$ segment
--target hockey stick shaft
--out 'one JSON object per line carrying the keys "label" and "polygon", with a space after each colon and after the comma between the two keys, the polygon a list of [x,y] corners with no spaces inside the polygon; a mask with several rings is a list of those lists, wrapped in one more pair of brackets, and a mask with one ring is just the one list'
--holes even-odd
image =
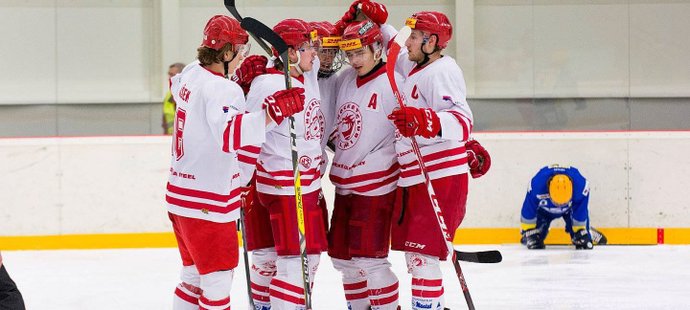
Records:
{"label": "hockey stick shaft", "polygon": [[[303,203],[301,189],[301,177],[298,165],[298,155],[296,141],[295,121],[293,116],[289,116],[289,130],[291,149],[291,159],[293,168],[296,208],[300,249],[300,254],[304,294],[306,309],[311,309],[311,298],[309,268],[308,258],[306,248],[306,234]],[[234,0],[224,0],[225,6],[235,18],[241,22],[241,27],[249,32],[250,34],[269,55],[273,53],[264,40],[268,41],[276,49],[282,60],[284,65],[285,85],[287,90],[292,87],[289,69],[288,46],[277,34],[265,25],[257,20],[250,17],[244,19],[236,9]]]}
{"label": "hockey stick shaft", "polygon": [[242,208],[240,211],[240,231],[242,235],[243,258],[244,262],[244,268],[246,279],[246,286],[247,290],[250,309],[255,309],[254,301],[252,297],[251,282],[250,276],[249,261],[247,247],[246,226],[245,211],[247,206],[246,205],[244,199],[242,199]]}
{"label": "hockey stick shaft", "polygon": [[[461,268],[456,258],[456,254],[452,245],[452,241],[435,193],[418,144],[414,136],[410,137],[412,149],[416,157],[422,173],[429,197],[430,202],[434,212],[449,253],[452,253],[452,262],[455,268],[456,273],[462,288],[464,296],[470,310],[474,310],[475,308]],[[405,103],[395,80],[395,64],[401,48],[401,43],[409,36],[410,28],[404,27],[398,34],[393,42],[392,42],[387,55],[387,76],[396,99],[401,108],[405,108]]]}

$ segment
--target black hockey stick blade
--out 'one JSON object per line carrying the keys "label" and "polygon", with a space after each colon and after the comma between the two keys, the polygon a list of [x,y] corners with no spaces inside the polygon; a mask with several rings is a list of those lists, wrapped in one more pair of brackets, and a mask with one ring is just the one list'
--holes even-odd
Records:
{"label": "black hockey stick blade", "polygon": [[278,51],[278,54],[282,54],[288,50],[288,47],[284,40],[270,28],[261,22],[251,17],[247,17],[241,20],[241,27],[251,34],[255,35],[258,42],[270,55],[272,51],[270,51],[262,40],[266,41]]}
{"label": "black hockey stick blade", "polygon": [[496,250],[476,252],[462,252],[456,250],[455,252],[457,260],[469,262],[480,263],[498,263],[502,261],[502,256],[500,252]]}
{"label": "black hockey stick blade", "polygon": [[235,0],[224,0],[224,4],[226,8],[238,21],[242,21],[242,18],[237,10],[235,6]]}

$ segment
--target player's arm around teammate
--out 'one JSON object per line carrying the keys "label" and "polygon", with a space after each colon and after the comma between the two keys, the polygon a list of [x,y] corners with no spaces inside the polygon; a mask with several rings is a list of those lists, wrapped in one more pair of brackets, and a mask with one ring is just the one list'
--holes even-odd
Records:
{"label": "player's arm around teammate", "polygon": [[230,293],[234,269],[238,263],[238,243],[235,222],[239,215],[239,170],[234,152],[242,145],[260,143],[265,140],[265,130],[277,111],[284,116],[300,111],[304,102],[299,99],[301,90],[297,89],[287,93],[276,93],[267,110],[252,114],[243,114],[245,102],[241,87],[225,78],[228,72],[233,70],[242,59],[242,54],[249,37],[236,20],[221,14],[211,18],[206,25],[201,46],[197,50],[198,60],[189,65],[171,80],[171,92],[177,104],[173,135],[173,143],[170,173],[167,186],[166,205],[176,238],[183,265],[180,283],[175,290],[173,309],[228,309],[230,305]]}

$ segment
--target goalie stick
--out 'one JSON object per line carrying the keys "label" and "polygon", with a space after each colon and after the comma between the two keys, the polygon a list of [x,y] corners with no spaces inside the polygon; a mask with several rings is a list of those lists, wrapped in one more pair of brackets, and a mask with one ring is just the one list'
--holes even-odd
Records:
{"label": "goalie stick", "polygon": [[[307,310],[311,310],[311,291],[308,260],[306,248],[306,236],[303,205],[301,189],[301,178],[298,163],[298,156],[296,142],[296,133],[294,116],[289,116],[289,129],[291,148],[291,159],[293,168],[296,208],[300,249],[301,266],[305,303]],[[224,0],[224,5],[233,16],[241,23],[241,27],[246,30],[270,56],[274,53],[264,40],[270,43],[276,50],[282,59],[286,89],[291,89],[290,65],[288,54],[288,45],[273,30],[257,20],[250,17],[244,18],[238,12],[235,5],[235,0]]]}
{"label": "goalie stick", "polygon": [[[453,254],[452,261],[455,268],[456,274],[461,285],[465,299],[470,310],[474,310],[475,308],[461,268],[457,258],[457,254],[452,245],[452,241],[446,225],[439,205],[427,170],[423,161],[423,157],[420,150],[417,142],[414,136],[410,137],[412,149],[417,158],[418,163],[423,176],[431,204],[443,237],[446,242],[448,252]],[[395,66],[401,47],[412,32],[410,27],[406,26],[400,30],[391,43],[387,55],[387,61],[386,66],[387,76],[396,99],[402,109],[405,107],[404,99],[400,93],[395,78]]]}

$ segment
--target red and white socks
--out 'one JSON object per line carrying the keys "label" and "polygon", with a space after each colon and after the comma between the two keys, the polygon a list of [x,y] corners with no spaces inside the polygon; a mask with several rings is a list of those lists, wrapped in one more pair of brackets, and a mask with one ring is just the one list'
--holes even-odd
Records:
{"label": "red and white socks", "polygon": [[276,263],[277,255],[274,248],[267,248],[252,251],[252,264],[250,270],[252,296],[256,309],[271,309],[270,296],[270,283],[277,272]]}
{"label": "red and white socks", "polygon": [[233,276],[233,270],[227,270],[225,271],[220,271],[214,272],[200,276],[202,293],[199,299],[199,310],[230,310],[230,294]]}
{"label": "red and white socks", "polygon": [[233,270],[221,271],[199,276],[197,268],[193,265],[183,267],[181,275],[182,282],[176,287],[173,302],[173,310],[230,310],[230,293],[233,276]]}
{"label": "red and white socks", "polygon": [[[301,269],[301,260],[300,256],[278,256],[276,261],[277,273],[270,283],[270,290],[271,310],[288,310],[303,309],[307,306],[304,297],[303,281]],[[308,255],[310,286],[313,286],[313,279],[319,263],[320,255]]]}
{"label": "red and white socks", "polygon": [[441,272],[439,258],[432,256],[417,253],[405,252],[408,271],[412,276],[412,310],[443,309],[445,303],[443,295],[444,291],[442,283],[442,274]]}
{"label": "red and white socks", "polygon": [[348,308],[352,310],[394,310],[398,308],[398,280],[394,273],[390,270],[390,264],[386,258],[354,258],[350,260],[333,259],[332,259],[334,267],[342,273],[343,285]]}
{"label": "red and white socks", "polygon": [[198,310],[198,300],[201,295],[200,279],[196,266],[192,265],[190,266],[184,266],[181,271],[181,282],[175,289],[173,300],[173,310]]}

